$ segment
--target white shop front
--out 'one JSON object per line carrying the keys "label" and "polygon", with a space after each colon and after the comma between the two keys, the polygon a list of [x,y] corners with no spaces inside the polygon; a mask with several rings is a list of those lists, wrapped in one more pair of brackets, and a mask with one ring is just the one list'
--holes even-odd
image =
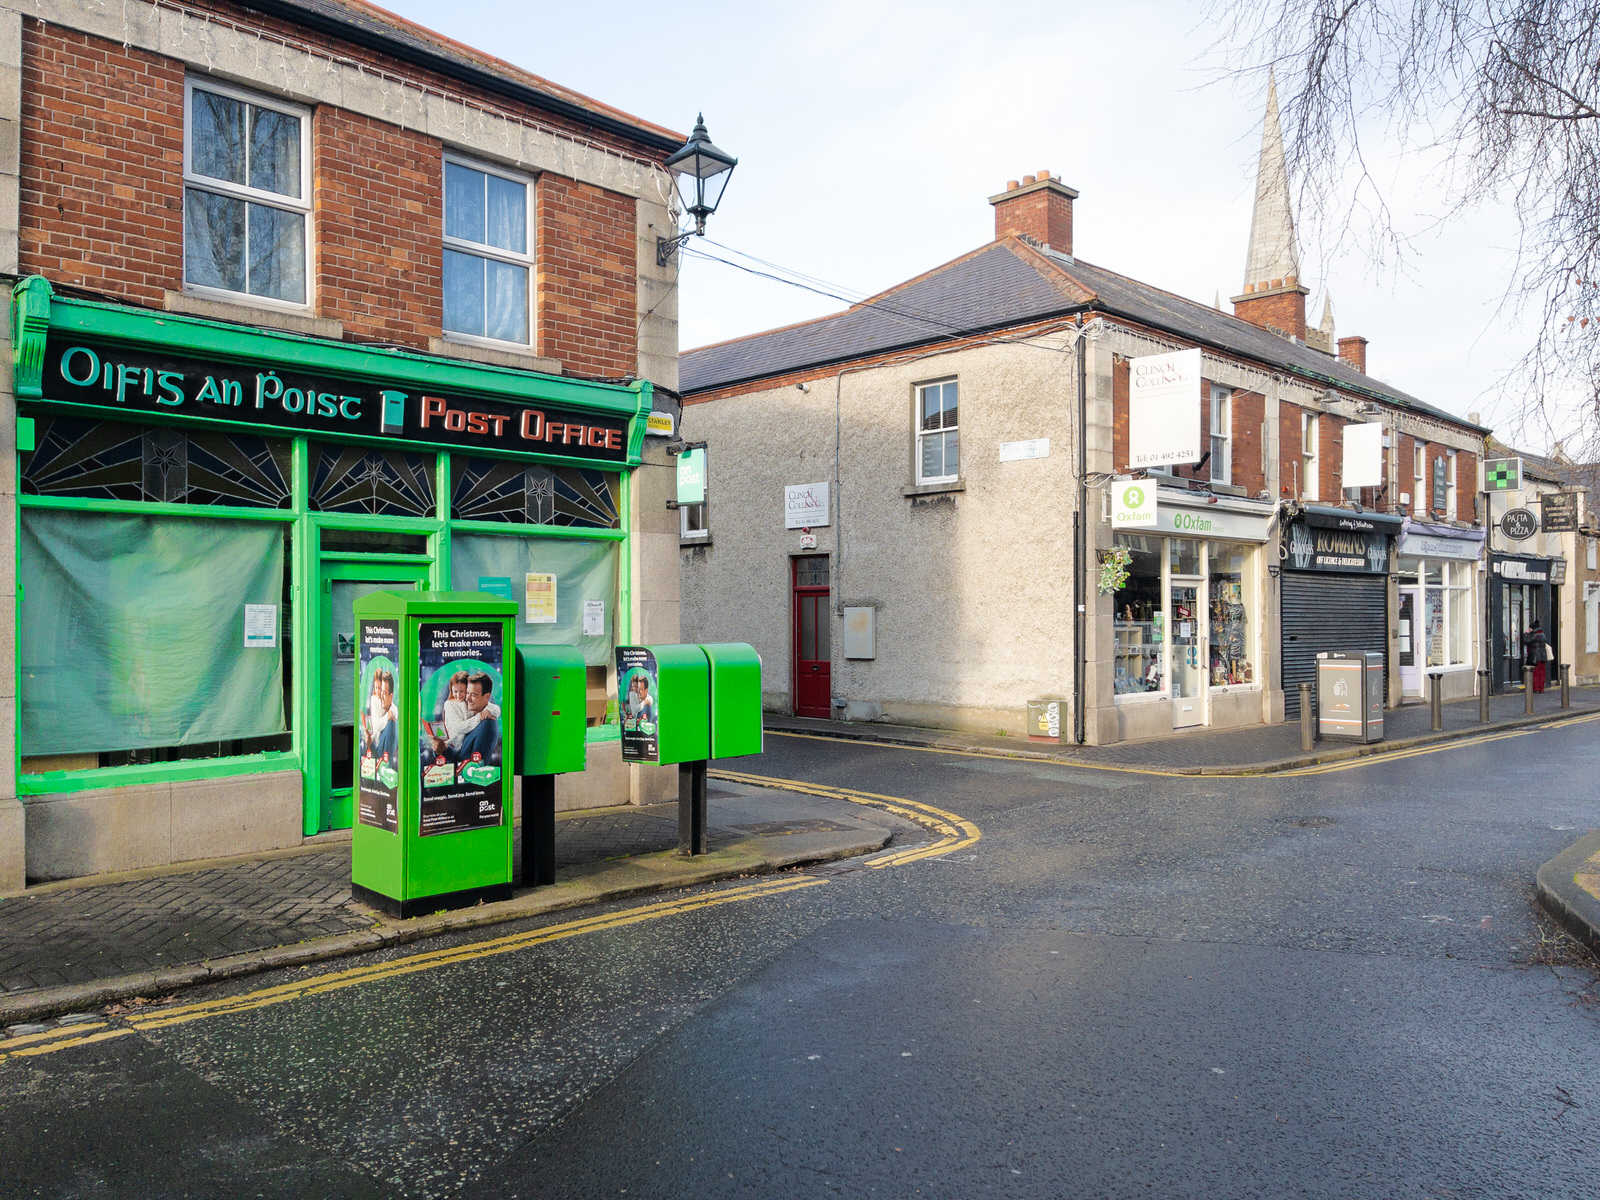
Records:
{"label": "white shop front", "polygon": [[1187,728],[1254,725],[1264,721],[1264,649],[1265,545],[1273,534],[1274,508],[1271,504],[1158,486],[1153,518],[1147,507],[1135,520],[1121,519],[1120,494],[1114,491],[1114,545],[1128,552],[1127,580],[1111,594],[1113,646],[1111,682],[1120,740],[1162,735]]}
{"label": "white shop front", "polygon": [[1427,675],[1440,674],[1445,700],[1468,698],[1476,693],[1475,673],[1480,622],[1475,609],[1485,532],[1409,520],[1404,521],[1398,545],[1396,580],[1398,589],[1397,662],[1403,699],[1427,699]]}

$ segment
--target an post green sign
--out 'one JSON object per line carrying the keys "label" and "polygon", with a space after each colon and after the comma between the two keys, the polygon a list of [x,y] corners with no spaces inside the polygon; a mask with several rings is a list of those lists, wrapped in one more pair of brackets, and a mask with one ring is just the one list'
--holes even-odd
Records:
{"label": "an post green sign", "polygon": [[704,502],[706,486],[706,452],[704,447],[682,451],[677,460],[677,503],[682,504],[699,504]]}

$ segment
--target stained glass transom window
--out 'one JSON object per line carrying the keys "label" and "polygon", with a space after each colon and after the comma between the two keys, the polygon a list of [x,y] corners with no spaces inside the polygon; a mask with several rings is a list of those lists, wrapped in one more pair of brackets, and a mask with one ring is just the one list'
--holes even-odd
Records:
{"label": "stained glass transom window", "polygon": [[25,495],[283,509],[291,507],[291,443],[286,439],[269,439],[242,432],[189,431],[55,415],[36,416],[36,450],[22,454],[22,490]]}
{"label": "stained glass transom window", "polygon": [[320,444],[312,445],[311,506],[318,511],[423,517],[433,517],[436,512],[434,480],[435,458],[429,455]]}
{"label": "stained glass transom window", "polygon": [[457,519],[604,529],[620,528],[619,501],[620,476],[616,473],[583,468],[553,467],[462,456],[452,458],[452,513]]}

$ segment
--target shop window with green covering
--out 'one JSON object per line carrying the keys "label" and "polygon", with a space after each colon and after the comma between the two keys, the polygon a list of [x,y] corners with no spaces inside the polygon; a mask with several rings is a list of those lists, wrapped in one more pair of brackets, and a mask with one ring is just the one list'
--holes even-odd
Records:
{"label": "shop window with green covering", "polygon": [[[19,609],[20,751],[24,757],[97,754],[100,764],[228,754],[287,747],[285,689],[286,618],[283,609],[286,531],[280,524],[25,509],[21,516],[19,566],[24,597]],[[115,753],[171,747],[175,753],[120,756]]]}
{"label": "shop window with green covering", "polygon": [[610,723],[614,696],[608,689],[606,669],[614,660],[620,542],[455,533],[451,539],[452,586],[458,590],[481,590],[512,599],[517,603],[516,638],[520,644],[573,646],[581,650],[588,669],[589,725]]}

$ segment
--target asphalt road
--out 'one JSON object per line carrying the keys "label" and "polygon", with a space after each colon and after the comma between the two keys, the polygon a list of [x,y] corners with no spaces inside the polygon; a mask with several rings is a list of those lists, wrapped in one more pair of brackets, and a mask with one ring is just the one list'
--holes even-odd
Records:
{"label": "asphalt road", "polygon": [[732,769],[922,800],[974,822],[982,839],[945,856],[747,881],[466,939],[188,994],[166,1024],[0,1065],[0,1196],[942,1197],[1593,1197],[1600,1190],[1600,987],[1533,905],[1534,870],[1600,820],[1598,721],[1587,721],[1344,769],[1259,779],[1164,777],[787,737]]}

